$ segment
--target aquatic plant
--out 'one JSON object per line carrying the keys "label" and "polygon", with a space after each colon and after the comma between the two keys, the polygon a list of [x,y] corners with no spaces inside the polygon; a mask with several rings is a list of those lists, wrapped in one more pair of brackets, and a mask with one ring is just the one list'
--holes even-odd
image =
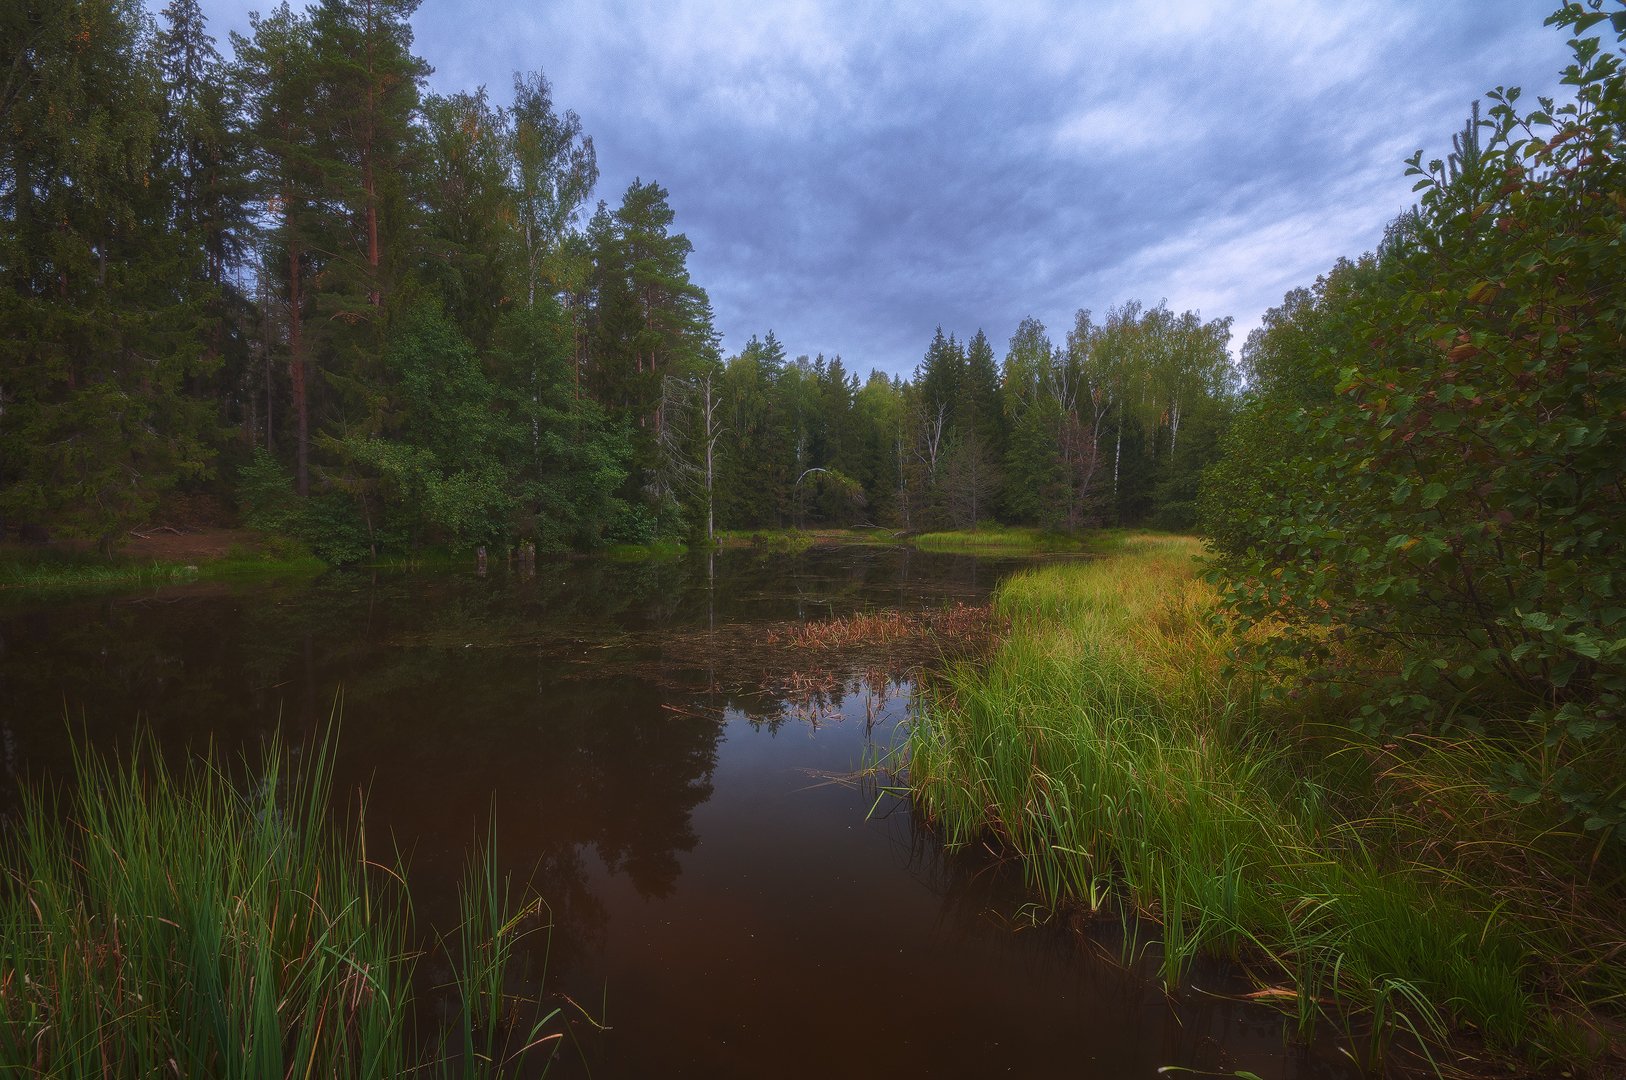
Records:
{"label": "aquatic plant", "polygon": [[928,638],[949,653],[986,642],[997,629],[987,606],[974,606],[958,602],[938,609],[866,611],[802,623],[769,632],[765,639],[769,644],[811,649],[846,649]]}
{"label": "aquatic plant", "polygon": [[532,908],[510,912],[506,888],[499,893],[489,844],[471,867],[459,946],[451,956],[467,1019],[460,1031],[446,1035],[418,1029],[409,896],[401,868],[369,858],[360,824],[331,819],[332,741],[323,738],[293,754],[274,739],[259,766],[237,783],[211,754],[172,771],[150,737],[142,737],[122,764],[88,749],[77,750],[75,782],[60,801],[43,789],[29,789],[0,851],[0,1060],[24,1076],[132,1076],[174,1071],[180,1075],[396,1077],[415,1070],[488,1076],[549,1045],[536,1029],[499,1059],[487,1050],[506,1045],[503,985],[514,927]]}

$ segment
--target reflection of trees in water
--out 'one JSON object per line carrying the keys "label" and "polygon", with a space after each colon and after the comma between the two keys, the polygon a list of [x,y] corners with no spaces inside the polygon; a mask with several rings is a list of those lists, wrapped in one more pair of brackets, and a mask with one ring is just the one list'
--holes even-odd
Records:
{"label": "reflection of trees in water", "polygon": [[724,709],[734,709],[765,727],[864,714],[868,725],[898,690],[899,671],[884,668],[857,682],[787,662],[784,649],[762,650],[763,627],[801,611],[844,613],[885,604],[933,604],[966,595],[953,570],[933,584],[916,564],[907,583],[898,568],[916,558],[905,550],[755,559],[719,555],[715,585],[682,562],[626,564],[587,559],[539,564],[535,575],[335,574],[308,584],[202,588],[143,595],[26,603],[0,611],[0,678],[6,775],[66,775],[72,762],[66,714],[104,748],[125,741],[139,717],[175,755],[214,744],[226,757],[255,748],[279,725],[294,753],[323,735],[339,692],[343,694],[335,792],[348,808],[365,788],[370,851],[399,850],[409,867],[420,926],[449,928],[465,854],[487,826],[495,791],[501,867],[542,894],[555,912],[551,965],[586,970],[609,934],[607,906],[592,886],[596,860],[647,898],[669,896],[678,884],[683,854],[695,849],[694,810],[710,797]]}
{"label": "reflection of trees in water", "polygon": [[826,724],[836,722],[861,724],[867,741],[883,726],[888,732],[897,718],[887,709],[910,699],[913,671],[903,668],[872,667],[855,671],[849,666],[830,669],[790,669],[762,673],[763,684],[755,690],[722,697],[724,710],[747,721],[754,729],[774,734],[787,725],[806,727],[815,730]]}

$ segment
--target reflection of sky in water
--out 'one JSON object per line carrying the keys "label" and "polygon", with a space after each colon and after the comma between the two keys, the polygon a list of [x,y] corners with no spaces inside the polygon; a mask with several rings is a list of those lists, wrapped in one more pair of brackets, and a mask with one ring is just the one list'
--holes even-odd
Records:
{"label": "reflection of sky in water", "polygon": [[[348,806],[367,788],[370,849],[399,848],[410,869],[420,921],[444,923],[468,844],[497,808],[501,863],[520,880],[530,880],[552,906],[551,984],[610,1021],[609,1033],[580,1032],[581,1052],[594,1076],[1056,1075],[1152,1077],[1160,1064],[1250,1069],[1266,1077],[1331,1075],[1328,1058],[1282,1057],[1280,1028],[1269,1014],[1194,995],[1174,1010],[1153,986],[1091,957],[1064,925],[1030,926],[1018,875],[974,852],[948,858],[901,802],[847,776],[891,746],[908,706],[907,656],[821,652],[770,644],[772,632],[798,621],[878,608],[919,609],[982,599],[1006,566],[881,548],[760,557],[731,551],[706,564],[543,563],[536,576],[333,576],[308,586],[217,587],[66,601],[10,601],[0,612],[0,720],[8,807],[21,774],[62,773],[69,758],[64,711],[102,743],[122,741],[139,715],[174,753],[211,741],[232,754],[280,725],[297,748],[321,736],[338,691],[344,700],[337,790]],[[439,981],[433,955],[424,962],[427,982]]]}

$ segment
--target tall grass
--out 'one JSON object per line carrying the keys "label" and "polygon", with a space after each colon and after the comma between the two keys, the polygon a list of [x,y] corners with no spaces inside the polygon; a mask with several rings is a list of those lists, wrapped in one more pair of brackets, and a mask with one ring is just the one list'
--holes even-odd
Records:
{"label": "tall grass", "polygon": [[[1371,1032],[1362,1049],[1376,1062],[1398,1034],[1415,1046],[1441,1046],[1449,1032],[1472,1029],[1501,1052],[1571,1062],[1589,1053],[1569,1013],[1587,1004],[1578,987],[1554,983],[1551,959],[1579,943],[1545,914],[1538,887],[1515,896],[1499,873],[1455,859],[1430,858],[1418,843],[1419,803],[1398,782],[1453,790],[1467,766],[1456,762],[1457,780],[1423,755],[1367,744],[1299,714],[1265,714],[1251,683],[1222,676],[1229,640],[1212,617],[1214,597],[1195,572],[1196,541],[1179,537],[1129,536],[1109,558],[1040,568],[1009,579],[996,597],[996,612],[1011,621],[1011,632],[987,663],[950,669],[924,702],[905,745],[911,786],[954,844],[972,843],[993,833],[1022,857],[1030,881],[1048,900],[1162,922],[1161,977],[1171,989],[1181,984],[1199,953],[1229,955],[1249,967],[1266,998],[1287,1005],[1306,1035],[1330,1012]],[[1431,820],[1433,851],[1492,840],[1471,818]],[[1596,923],[1589,955],[1606,958],[1613,941]],[[1592,896],[1597,908],[1613,901],[1605,889]]]}
{"label": "tall grass", "polygon": [[[42,789],[28,792],[3,844],[4,877],[0,881],[0,1062],[22,1075],[105,1077],[156,1075],[259,1077],[323,1076],[394,1077],[414,1070],[449,1073],[456,1049],[445,1036],[416,1030],[412,983],[414,958],[409,899],[400,872],[367,859],[359,827],[330,819],[331,742],[310,746],[298,767],[275,742],[249,784],[235,783],[212,757],[196,759],[177,774],[145,738],[122,764],[88,750],[78,750],[75,783],[59,802]],[[478,977],[486,987],[508,958],[481,951],[481,936],[509,921],[475,888],[460,957],[458,989],[466,994]],[[458,1038],[470,1046],[506,1021],[488,999]]]}

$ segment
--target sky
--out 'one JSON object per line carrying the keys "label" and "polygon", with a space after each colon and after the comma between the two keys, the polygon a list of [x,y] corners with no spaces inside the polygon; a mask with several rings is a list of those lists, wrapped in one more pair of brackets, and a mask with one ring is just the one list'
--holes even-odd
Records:
{"label": "sky", "polygon": [[[633,178],[659,182],[694,248],[689,272],[709,293],[726,355],[772,328],[791,354],[840,354],[849,370],[909,374],[938,326],[964,340],[983,328],[1001,356],[1020,319],[1036,316],[1059,343],[1080,307],[1097,313],[1130,299],[1235,320],[1233,352],[1286,291],[1375,246],[1386,223],[1414,200],[1403,159],[1445,155],[1473,100],[1499,84],[1555,95],[1568,54],[1563,33],[1541,25],[1557,0],[1163,0],[1159,2],[917,2],[425,0],[413,19],[416,52],[435,67],[429,88],[441,94],[487,86],[495,103],[510,101],[513,72],[541,69],[552,82],[556,106],[576,110],[595,144],[601,176],[597,196],[615,207]],[[249,0],[201,0],[224,54],[228,30],[247,31],[247,11],[273,6]]]}

